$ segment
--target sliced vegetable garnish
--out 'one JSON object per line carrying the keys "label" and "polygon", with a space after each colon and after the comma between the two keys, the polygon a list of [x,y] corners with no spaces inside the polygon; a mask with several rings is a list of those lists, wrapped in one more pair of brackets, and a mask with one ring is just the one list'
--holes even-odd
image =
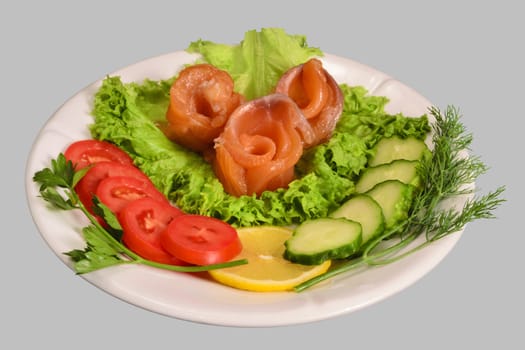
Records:
{"label": "sliced vegetable garnish", "polygon": [[132,165],[134,160],[125,152],[114,144],[108,142],[91,139],[87,139],[85,140],[80,140],[70,144],[64,153],[65,159],[72,161],[77,170],[96,163],[106,161],[114,161],[119,163]]}
{"label": "sliced vegetable garnish", "polygon": [[98,186],[104,178],[111,177],[122,176],[135,178],[144,183],[154,186],[149,178],[139,169],[132,165],[126,164],[122,164],[115,162],[101,162],[95,164],[88,169],[86,173],[78,183],[75,188],[82,203],[93,213],[93,196],[96,194]]}
{"label": "sliced vegetable garnish", "polygon": [[294,231],[293,235],[285,243],[285,248],[284,257],[290,261],[306,265],[317,265],[328,260],[347,258],[359,250],[362,242],[362,228],[360,223],[344,218],[320,218],[318,219],[308,220],[300,224]]}
{"label": "sliced vegetable garnish", "polygon": [[283,258],[284,249],[284,242],[292,236],[292,229],[274,226],[260,226],[239,229],[238,233],[244,249],[236,258],[248,259],[249,263],[245,265],[210,271],[212,278],[228,286],[249,291],[264,292],[287,291],[292,290],[294,286],[321,274],[327,271],[331,265],[332,261],[328,260],[318,265],[305,265],[293,263]]}
{"label": "sliced vegetable garnish", "polygon": [[168,201],[162,193],[156,189],[153,184],[134,177],[124,176],[109,176],[101,180],[98,185],[95,193],[99,200],[107,206],[117,217],[119,214],[126,205],[141,198],[147,197],[166,204],[169,205]]}
{"label": "sliced vegetable garnish", "polygon": [[177,258],[165,250],[160,243],[160,237],[171,221],[175,218],[184,214],[178,208],[174,207],[165,201],[159,201],[149,197],[145,197],[134,201],[128,204],[120,213],[118,217],[123,230],[122,240],[124,244],[143,258],[165,264],[180,265],[188,265],[185,262]]}
{"label": "sliced vegetable garnish", "polygon": [[183,215],[173,219],[161,236],[161,245],[170,253],[180,259],[192,264],[201,265],[224,263],[234,258],[242,250],[242,246],[236,231],[232,226],[218,219],[206,216],[198,215]]}
{"label": "sliced vegetable garnish", "polygon": [[[41,197],[55,207],[64,210],[80,209],[90,221],[91,225],[84,228],[82,232],[87,245],[83,250],[77,249],[64,253],[72,258],[76,273],[87,273],[100,269],[123,264],[140,264],[173,271],[186,272],[197,272],[246,264],[247,260],[236,260],[223,263],[200,266],[186,266],[165,264],[145,259],[127,247],[118,240],[115,235],[111,233],[102,226],[98,220],[82,202],[74,189],[77,184],[86,173],[87,167],[76,172],[73,163],[65,158],[63,154],[59,154],[57,158],[52,160],[50,168],[45,168],[35,173],[33,180],[40,185],[39,189]],[[109,210],[103,210],[103,212],[111,212]]]}

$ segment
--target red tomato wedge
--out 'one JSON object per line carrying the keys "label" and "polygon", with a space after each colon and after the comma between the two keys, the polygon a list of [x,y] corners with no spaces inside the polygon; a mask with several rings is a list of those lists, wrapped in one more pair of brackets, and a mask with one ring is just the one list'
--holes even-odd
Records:
{"label": "red tomato wedge", "polygon": [[161,246],[160,239],[161,234],[173,219],[184,214],[179,209],[163,201],[158,201],[152,198],[146,197],[131,202],[123,208],[118,217],[123,230],[122,240],[127,247],[140,256],[149,260],[161,263],[175,265],[188,265],[170,254]]}
{"label": "red tomato wedge", "polygon": [[72,161],[72,162],[77,170],[96,163],[106,161],[114,161],[119,163],[133,165],[133,160],[129,155],[115,145],[108,142],[91,139],[77,141],[69,145],[64,154],[66,159]]}
{"label": "red tomato wedge", "polygon": [[121,164],[116,162],[102,162],[98,163],[95,163],[78,183],[75,188],[80,200],[92,214],[93,212],[93,206],[92,199],[96,192],[98,186],[101,181],[107,177],[123,176],[135,178],[149,185],[154,186],[150,179],[139,169],[132,165]]}
{"label": "red tomato wedge", "polygon": [[199,265],[204,265],[220,263],[229,261],[239,254],[242,249],[242,245],[235,229],[228,224],[218,219],[201,215],[184,215],[174,218],[160,237],[162,247],[167,251],[178,258],[192,264]]}
{"label": "red tomato wedge", "polygon": [[134,177],[122,176],[105,177],[98,185],[95,193],[99,200],[107,206],[114,214],[118,215],[121,210],[130,202],[145,197],[149,197],[161,202],[169,203],[165,196],[151,183]]}

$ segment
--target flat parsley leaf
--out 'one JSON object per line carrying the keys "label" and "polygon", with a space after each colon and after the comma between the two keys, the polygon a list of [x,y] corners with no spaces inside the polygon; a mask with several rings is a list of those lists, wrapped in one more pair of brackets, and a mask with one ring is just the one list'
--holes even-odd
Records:
{"label": "flat parsley leaf", "polygon": [[73,250],[64,254],[67,255],[74,261],[75,271],[79,274],[91,272],[103,268],[120,264],[131,263],[132,260],[127,259],[122,255],[123,251],[116,248],[112,242],[106,239],[106,237],[100,229],[94,226],[88,226],[83,229],[83,235],[87,243],[87,247],[83,250]]}

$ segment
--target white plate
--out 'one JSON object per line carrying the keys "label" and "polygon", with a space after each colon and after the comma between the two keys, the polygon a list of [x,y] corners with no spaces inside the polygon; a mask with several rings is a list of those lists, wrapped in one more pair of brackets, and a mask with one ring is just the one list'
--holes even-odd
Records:
{"label": "white plate", "polygon": [[[356,311],[391,296],[409,286],[433,269],[449,252],[462,234],[458,232],[398,262],[378,268],[367,268],[339,276],[303,292],[257,293],[233,289],[194,275],[170,272],[142,266],[127,266],[112,267],[81,276],[88,281],[110,294],[134,305],[168,316],[201,323],[244,327],[289,325],[317,321]],[[35,172],[49,166],[51,161],[73,141],[90,137],[87,125],[93,122],[90,112],[94,95],[101,83],[100,79],[81,91],[62,105],[44,126],[34,143],[27,163],[26,182],[27,199],[35,222],[42,236],[51,248],[64,263],[71,267],[70,261],[61,253],[75,249],[83,249],[85,245],[80,233],[87,221],[80,212],[68,212],[53,210],[38,196],[38,186],[31,180]],[[427,113],[430,102],[412,89],[376,70],[351,60],[327,54],[323,59],[326,68],[338,82],[365,86],[371,94],[389,97],[391,101],[386,108],[389,113],[401,112],[412,117]],[[110,74],[119,76],[126,82],[168,78],[174,75],[184,63],[191,63],[197,57],[184,52],[176,52],[145,60]]]}

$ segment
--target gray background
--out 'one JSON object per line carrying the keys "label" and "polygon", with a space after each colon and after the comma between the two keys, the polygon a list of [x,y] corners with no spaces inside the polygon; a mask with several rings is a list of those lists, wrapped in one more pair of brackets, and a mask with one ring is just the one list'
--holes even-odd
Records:
{"label": "gray background", "polygon": [[[0,348],[120,348],[149,348],[189,346],[194,349],[212,346],[239,349],[346,347],[425,349],[453,348],[478,348],[523,349],[524,279],[522,253],[524,241],[521,223],[523,187],[517,165],[522,161],[524,56],[522,11],[509,0],[468,5],[444,1],[423,2],[323,1],[223,1],[148,1],[136,6],[127,2],[91,1],[80,2],[34,1],[3,2],[0,6],[1,66],[1,91],[3,182],[0,262],[1,276],[0,318],[2,325]],[[272,26],[283,27],[290,33],[305,34],[310,44],[330,53],[355,59],[390,74],[418,91],[440,107],[453,104],[461,108],[466,126],[476,135],[473,149],[492,169],[477,182],[483,192],[505,184],[507,201],[496,213],[499,219],[471,223],[456,247],[438,267],[410,288],[378,304],[349,315],[305,325],[259,329],[231,328],[203,325],[158,315],[118,300],[77,277],[50,251],[35,227],[27,207],[24,186],[25,163],[33,140],[44,123],[63,102],[88,84],[121,67],[152,56],[183,49],[192,41],[199,38],[226,43],[238,43],[246,30]]]}

